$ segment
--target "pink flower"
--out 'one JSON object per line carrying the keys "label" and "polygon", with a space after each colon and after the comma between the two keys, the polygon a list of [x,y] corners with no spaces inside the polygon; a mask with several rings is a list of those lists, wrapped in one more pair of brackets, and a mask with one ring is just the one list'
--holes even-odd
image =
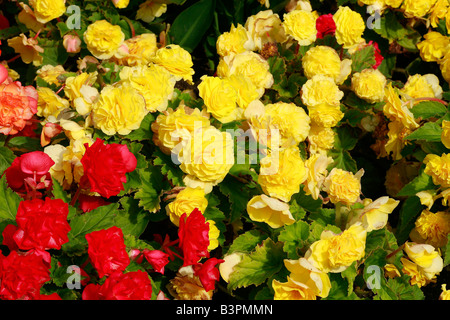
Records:
{"label": "pink flower", "polygon": [[220,280],[220,274],[219,270],[215,266],[226,261],[212,257],[202,264],[198,264],[194,265],[194,272],[199,278],[203,286],[206,291],[214,290],[216,281]]}
{"label": "pink flower", "polygon": [[145,258],[150,264],[155,271],[164,274],[164,267],[168,264],[169,260],[169,255],[166,253],[162,251],[158,250],[154,250],[144,249],[143,253]]}

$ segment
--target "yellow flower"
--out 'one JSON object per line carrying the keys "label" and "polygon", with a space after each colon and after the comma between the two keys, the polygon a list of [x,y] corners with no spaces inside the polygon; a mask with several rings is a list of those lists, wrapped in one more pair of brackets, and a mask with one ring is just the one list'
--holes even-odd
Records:
{"label": "yellow flower", "polygon": [[211,300],[214,292],[213,289],[207,292],[204,288],[199,278],[195,273],[192,265],[190,265],[179,269],[176,276],[169,281],[167,288],[172,296],[177,300]]}
{"label": "yellow flower", "polygon": [[206,193],[212,192],[212,187],[216,185],[222,181],[228,173],[234,163],[234,152],[233,139],[230,133],[226,132],[222,132],[211,125],[206,129],[201,128],[193,132],[190,139],[181,145],[180,151],[173,149],[174,153],[177,154],[181,169],[186,175],[183,180],[188,187],[202,187]]}
{"label": "yellow flower", "polygon": [[249,37],[245,28],[239,23],[236,28],[233,23],[229,32],[222,33],[218,38],[216,44],[217,53],[222,57],[229,55],[232,55],[246,51],[246,44],[249,40]]}
{"label": "yellow flower", "polygon": [[76,76],[67,78],[65,83],[64,92],[66,96],[70,101],[74,101],[75,99],[83,96],[80,89],[84,86],[92,86],[96,82],[97,78],[97,71],[96,71],[92,73],[82,73]]}
{"label": "yellow flower", "polygon": [[215,249],[219,246],[219,242],[218,239],[220,235],[220,230],[216,227],[215,222],[216,221],[210,220],[205,221],[209,224],[209,230],[208,234],[209,238],[209,245],[207,249],[209,251],[211,251]]}
{"label": "yellow flower", "polygon": [[431,245],[436,248],[441,248],[447,244],[447,237],[450,232],[450,213],[442,211],[439,211],[435,213],[432,212],[425,208],[415,222],[415,228],[411,231],[410,236],[411,240],[417,243],[423,243]]}
{"label": "yellow flower", "polygon": [[284,264],[290,273],[290,277],[293,281],[297,283],[301,283],[307,286],[313,290],[314,294],[323,298],[327,297],[331,288],[330,278],[329,280],[328,274],[314,267],[311,262],[304,258],[301,258],[297,260],[289,260],[285,259]]}
{"label": "yellow flower", "polygon": [[351,82],[351,87],[357,96],[365,100],[370,103],[382,102],[384,98],[386,82],[387,81],[384,75],[377,69],[368,68],[370,69],[365,69],[358,73],[353,74]]}
{"label": "yellow flower", "polygon": [[446,284],[442,284],[441,287],[442,292],[441,293],[439,297],[439,300],[450,300],[450,290],[447,290],[446,288]]}
{"label": "yellow flower", "polygon": [[400,201],[390,198],[387,196],[383,196],[373,201],[367,198],[363,200],[364,208],[354,210],[354,216],[348,221],[347,225],[349,226],[359,221],[366,230],[368,232],[381,229],[385,227],[388,221],[388,216],[398,205]]}
{"label": "yellow flower", "polygon": [[336,50],[328,46],[320,45],[310,48],[305,54],[302,59],[302,65],[304,72],[305,76],[309,79],[316,75],[322,75],[333,78],[336,83],[339,80],[343,66],[343,64]]}
{"label": "yellow flower", "polygon": [[38,22],[32,8],[31,8],[26,4],[22,2],[18,3],[22,8],[22,9],[17,16],[18,21],[24,24],[29,30],[33,30],[36,33],[44,27],[43,23]]}
{"label": "yellow flower", "polygon": [[267,223],[270,227],[275,228],[279,228],[285,225],[289,225],[295,222],[295,220],[289,210],[289,204],[283,202],[277,199],[271,198],[263,194],[263,195],[254,196],[247,204],[247,211],[249,215],[250,219],[254,221]]}
{"label": "yellow flower", "polygon": [[312,44],[316,39],[317,34],[316,23],[316,18],[313,13],[308,11],[302,10],[294,10],[287,13],[283,15],[283,26],[286,34],[289,35],[297,41],[300,46],[306,46]]}
{"label": "yellow flower", "polygon": [[132,67],[125,66],[120,72],[120,79],[128,82],[145,98],[146,109],[150,112],[162,111],[167,110],[168,102],[172,97],[174,92],[175,80],[165,68],[154,64],[145,65]]}
{"label": "yellow flower", "polygon": [[307,195],[311,195],[313,199],[318,199],[324,181],[328,173],[327,169],[329,165],[333,162],[332,158],[325,155],[317,154],[313,154],[305,161],[305,165],[307,169],[307,177],[303,189]]}
{"label": "yellow flower", "polygon": [[199,188],[191,188],[187,187],[179,192],[176,197],[174,201],[170,202],[166,207],[166,212],[169,216],[171,221],[177,226],[179,225],[179,220],[181,216],[185,213],[189,216],[192,211],[196,208],[203,213],[208,205],[208,201],[205,197],[205,193],[203,189]]}
{"label": "yellow flower", "polygon": [[384,267],[384,271],[386,276],[390,278],[400,277],[401,275],[399,271],[395,265],[393,264],[386,264]]}
{"label": "yellow flower", "polygon": [[58,79],[58,78],[61,74],[62,75],[66,73],[63,66],[61,65],[54,66],[50,65],[45,65],[41,67],[36,71],[36,79],[40,78],[50,84],[54,84],[58,86],[63,82]]}
{"label": "yellow flower", "polygon": [[266,43],[282,43],[286,40],[286,36],[283,28],[281,19],[280,19],[278,14],[274,14],[272,10],[263,10],[254,15],[248,17],[244,26],[248,33],[249,37],[251,41],[247,44],[246,49],[253,51],[258,50],[260,51]]}
{"label": "yellow flower", "polygon": [[[439,62],[438,61],[440,68],[441,72],[444,79],[449,83],[450,83],[450,52],[449,50]],[[447,19],[445,20],[450,21],[450,14],[449,14]],[[450,13],[450,9],[448,12]],[[448,28],[449,29],[450,31],[450,28]]]}
{"label": "yellow flower", "polygon": [[63,182],[64,180],[65,174],[63,166],[63,156],[66,151],[66,147],[63,146],[59,144],[54,144],[48,146],[44,148],[44,153],[46,153],[55,163],[50,169],[49,171],[52,177],[53,178],[59,182],[61,186],[64,186]]}
{"label": "yellow flower", "polygon": [[334,145],[336,133],[332,128],[318,125],[315,121],[311,123],[310,131],[308,137],[309,146],[309,150],[311,154],[326,154],[328,150],[332,149]]}
{"label": "yellow flower", "polygon": [[355,174],[345,170],[337,168],[333,168],[327,177],[324,182],[324,190],[329,195],[331,203],[341,203],[345,205],[351,205],[355,203],[359,198],[361,191],[361,185],[360,180],[365,171],[361,169]]}
{"label": "yellow flower", "polygon": [[447,149],[450,149],[450,121],[448,120],[443,120],[442,122],[442,126],[441,141]]}
{"label": "yellow flower", "polygon": [[365,24],[363,19],[359,13],[350,9],[350,8],[345,6],[341,6],[333,16],[336,26],[336,30],[335,34],[337,42],[345,48],[349,48],[354,45],[363,42],[362,35],[365,29]]}
{"label": "yellow flower", "polygon": [[69,101],[62,98],[49,88],[45,87],[38,87],[37,90],[38,94],[38,98],[37,115],[46,118],[50,116],[57,118],[59,114],[62,110],[70,107]]}
{"label": "yellow flower", "polygon": [[[310,119],[303,108],[299,107],[293,103],[277,102],[278,103],[269,104],[264,107],[264,113],[258,117],[254,117],[250,120],[250,124],[254,133],[259,141],[269,147],[274,147],[274,143],[278,146],[288,147],[292,145],[296,145],[305,140],[309,133],[310,125]],[[272,138],[274,132],[272,131],[277,130],[277,135]]]}
{"label": "yellow flower", "polygon": [[449,37],[445,36],[440,33],[436,31],[431,31],[424,35],[424,40],[416,44],[418,49],[419,49],[422,60],[429,62],[437,62],[444,57],[445,53],[449,51],[450,41]]}
{"label": "yellow flower", "polygon": [[339,122],[344,116],[344,114],[341,110],[339,105],[332,105],[325,103],[321,103],[323,104],[318,104],[314,106],[308,107],[309,114],[310,120],[320,126],[330,128],[336,126]]}
{"label": "yellow flower", "polygon": [[289,202],[293,194],[299,192],[301,183],[305,182],[307,174],[306,168],[300,154],[299,150],[297,146],[292,146],[283,150],[271,149],[270,153],[260,161],[260,173],[258,177],[258,181],[264,193],[272,197],[276,198],[285,202]]}
{"label": "yellow flower", "polygon": [[201,78],[201,83],[198,85],[199,95],[204,101],[207,111],[212,114],[212,116],[221,122],[225,123],[240,119],[242,116],[242,110],[237,109],[237,101],[238,97],[235,89],[227,78],[223,79],[218,77],[204,75]]}
{"label": "yellow flower", "polygon": [[183,79],[189,83],[193,81],[192,77],[194,73],[193,66],[192,58],[188,51],[187,51],[178,45],[171,44],[157,50],[155,55],[151,59],[152,62],[164,67],[174,76],[177,81]]}
{"label": "yellow flower", "polygon": [[283,283],[279,281],[275,280],[272,281],[272,287],[274,291],[274,300],[316,300],[316,296],[311,288],[305,285],[294,281],[289,277],[287,277],[287,282]]}
{"label": "yellow flower", "polygon": [[336,273],[342,272],[354,262],[363,258],[365,254],[365,245],[367,232],[360,223],[356,223],[338,235],[328,230],[323,231],[319,240],[313,243],[305,254],[305,258],[315,267],[320,270],[327,273],[329,272]]}
{"label": "yellow flower", "polygon": [[428,280],[432,280],[436,275],[442,271],[443,267],[443,260],[439,253],[433,246],[426,244],[419,244],[412,242],[407,241],[404,246],[404,250],[407,254],[409,259],[415,263],[419,267],[421,272],[425,275]]}
{"label": "yellow flower", "polygon": [[444,154],[441,156],[434,154],[428,154],[423,161],[426,166],[424,172],[432,177],[433,182],[435,185],[439,185],[445,188],[450,187],[450,154]]}
{"label": "yellow flower", "polygon": [[203,128],[204,129],[208,128],[210,124],[209,118],[206,114],[206,112],[202,112],[198,109],[191,109],[181,104],[176,110],[170,108],[158,116],[151,126],[153,133],[153,142],[166,154],[170,155],[172,150],[183,138],[190,139],[192,133],[197,129]]}
{"label": "yellow flower", "polygon": [[83,35],[84,41],[87,45],[87,49],[98,59],[108,59],[114,56],[124,41],[125,36],[121,29],[119,25],[113,25],[105,20],[98,20],[93,23],[89,25]]}
{"label": "yellow flower", "polygon": [[121,65],[132,66],[145,65],[149,63],[151,59],[156,53],[158,49],[156,35],[152,33],[144,33],[129,39],[125,40],[122,45],[119,49],[119,51],[124,51],[123,57],[118,58],[113,56],[113,61],[114,61]]}
{"label": "yellow flower", "polygon": [[402,5],[401,8],[405,13],[407,16],[418,17],[422,17],[426,15],[431,9],[436,2],[438,0],[425,0],[421,1],[409,0],[404,0]]}
{"label": "yellow flower", "polygon": [[241,53],[230,56],[227,56],[222,59],[221,58],[222,64],[217,71],[217,75],[222,78],[229,77],[233,75],[241,75],[244,77],[249,79],[256,87],[261,97],[266,89],[271,87],[273,83],[273,77],[269,70],[269,63],[258,54],[252,51],[246,51]]}
{"label": "yellow flower", "polygon": [[129,3],[129,0],[112,0],[113,3],[116,8],[122,9],[127,7]]}
{"label": "yellow flower", "polygon": [[414,74],[416,75],[409,76],[404,86],[400,91],[402,93],[414,99],[425,98],[442,98],[442,88],[439,84],[439,80],[437,76],[433,74],[424,74],[426,75]]}
{"label": "yellow flower", "polygon": [[65,0],[30,0],[29,3],[34,10],[35,18],[36,16],[37,21],[44,24],[50,21],[59,17],[65,13],[66,9],[65,4]]}
{"label": "yellow flower", "polygon": [[388,155],[392,152],[392,158],[395,160],[400,160],[402,157],[401,152],[403,148],[409,141],[404,138],[412,132],[410,128],[404,126],[402,122],[398,120],[394,120],[388,124],[388,140],[385,145],[385,150]]}
{"label": "yellow flower", "polygon": [[152,22],[156,17],[159,17],[167,11],[167,4],[162,1],[148,0],[139,5],[139,9],[137,11],[136,18],[148,23]]}
{"label": "yellow flower", "polygon": [[325,103],[331,105],[340,105],[340,100],[343,98],[344,94],[339,88],[336,84],[333,78],[321,75],[315,75],[305,83],[302,87],[302,93],[301,97],[302,101],[308,108],[313,107],[317,105]]}
{"label": "yellow flower", "polygon": [[409,110],[407,101],[401,100],[398,94],[390,82],[385,89],[385,96],[384,100],[386,103],[383,108],[384,114],[392,121],[400,121],[405,128],[411,129],[415,129],[419,126],[416,122],[414,116],[410,110]]}
{"label": "yellow flower", "polygon": [[385,4],[393,8],[398,8],[402,4],[403,0],[384,0]]}
{"label": "yellow flower", "polygon": [[108,85],[104,87],[100,93],[99,99],[92,107],[92,120],[96,128],[100,128],[105,134],[110,135],[118,134],[121,135],[127,135],[133,130],[138,129],[143,119],[148,112],[145,105],[145,99],[129,83],[125,82],[117,85]]}
{"label": "yellow flower", "polygon": [[44,52],[44,49],[38,45],[37,39],[31,38],[27,38],[23,33],[18,36],[11,38],[7,40],[8,46],[12,47],[16,53],[20,54],[21,58],[24,63],[28,64],[32,63],[33,65],[37,67],[41,65],[43,61],[43,56],[39,54]]}
{"label": "yellow flower", "polygon": [[410,277],[410,284],[413,285],[417,285],[419,288],[424,286],[431,282],[433,282],[437,280],[435,278],[431,279],[431,280],[427,278],[418,265],[408,259],[402,258],[401,257],[401,262],[403,266],[402,271],[402,272]]}
{"label": "yellow flower", "polygon": [[223,258],[224,262],[222,262],[219,266],[219,271],[221,276],[224,281],[228,283],[230,275],[234,271],[234,267],[242,260],[244,254],[236,251],[230,254],[226,254]]}
{"label": "yellow flower", "polygon": [[245,110],[250,103],[255,100],[261,97],[257,87],[253,83],[252,81],[241,74],[234,74],[227,78],[232,86],[233,86],[237,94],[237,103],[239,107]]}
{"label": "yellow flower", "polygon": [[66,149],[62,156],[62,166],[64,173],[64,179],[62,183],[63,188],[66,190],[70,189],[72,183],[79,183],[80,180],[84,173],[84,169],[81,160],[85,152],[85,144],[92,145],[95,141],[88,135],[84,135],[77,139],[70,139],[70,145],[66,147]]}

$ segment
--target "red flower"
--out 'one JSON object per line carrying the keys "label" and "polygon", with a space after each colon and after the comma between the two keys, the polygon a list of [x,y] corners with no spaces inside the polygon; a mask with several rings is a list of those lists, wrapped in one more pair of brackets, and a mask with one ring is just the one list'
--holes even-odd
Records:
{"label": "red flower", "polygon": [[179,246],[183,252],[184,260],[183,266],[195,264],[203,257],[209,258],[209,253],[207,249],[209,245],[209,225],[206,221],[202,213],[196,207],[187,218],[185,212],[180,219],[178,234],[179,238]]}
{"label": "red flower", "polygon": [[24,154],[14,159],[13,163],[5,171],[6,179],[9,187],[23,197],[33,199],[33,198],[43,196],[38,190],[49,189],[52,185],[52,179],[49,170],[55,163],[48,155],[41,151],[32,151]]}
{"label": "red flower", "polygon": [[46,250],[47,249],[60,249],[61,245],[69,241],[67,234],[71,229],[67,220],[67,216],[69,211],[68,204],[60,199],[53,199],[47,198],[44,200],[38,199],[21,201],[19,205],[16,220],[18,227],[13,237],[19,248],[23,250],[36,249]]}
{"label": "red flower", "polygon": [[101,197],[82,194],[80,194],[78,198],[79,206],[80,209],[85,213],[93,210],[101,206],[111,204],[105,200]]}
{"label": "red flower", "polygon": [[168,264],[169,260],[169,254],[159,250],[154,250],[144,249],[143,253],[145,258],[150,264],[155,271],[164,274],[164,267]]}
{"label": "red flower", "polygon": [[334,35],[335,33],[336,27],[335,23],[333,19],[333,15],[331,14],[325,14],[327,15],[322,15],[317,18],[316,23],[317,34],[317,38],[321,39],[326,35],[331,34],[329,35]]}
{"label": "red flower", "polygon": [[127,182],[126,173],[131,172],[136,168],[137,163],[137,159],[128,149],[126,145],[116,144],[114,143],[105,145],[101,139],[98,138],[90,147],[86,144],[86,151],[81,160],[84,170],[84,174],[80,182],[83,187],[88,189],[92,192],[97,192],[102,196],[108,198],[116,195],[122,190],[124,190],[123,183]]}
{"label": "red flower", "polygon": [[368,45],[372,45],[374,47],[375,55],[374,53],[375,60],[376,62],[374,66],[372,66],[373,69],[377,69],[380,64],[381,64],[384,59],[384,58],[381,54],[381,52],[379,48],[378,43],[371,41],[369,41]]}
{"label": "red flower", "polygon": [[202,264],[198,264],[194,265],[194,274],[198,276],[203,286],[206,291],[214,290],[216,281],[220,280],[220,272],[215,266],[225,261],[224,260],[215,258],[209,258],[206,262]]}
{"label": "red flower", "polygon": [[24,253],[20,253],[16,251],[12,251],[7,257],[3,257],[0,253],[0,299],[5,300],[15,300],[20,299],[25,300],[38,299],[40,296],[40,289],[43,284],[50,280],[49,264],[34,250]]}
{"label": "red flower", "polygon": [[88,243],[88,254],[91,261],[98,273],[100,278],[106,275],[108,276],[116,271],[123,271],[130,264],[130,259],[127,253],[122,230],[115,226],[108,229],[96,231],[90,233],[85,236]]}
{"label": "red flower", "polygon": [[13,238],[14,233],[18,230],[17,226],[12,224],[8,224],[4,229],[2,233],[3,240],[2,244],[6,246],[7,246],[10,251],[16,251],[19,249],[17,245],[17,244]]}
{"label": "red flower", "polygon": [[152,293],[152,287],[150,279],[147,273],[140,270],[126,273],[118,272],[112,273],[105,281],[103,285],[90,284],[85,288],[82,294],[82,299],[85,300],[150,300]]}

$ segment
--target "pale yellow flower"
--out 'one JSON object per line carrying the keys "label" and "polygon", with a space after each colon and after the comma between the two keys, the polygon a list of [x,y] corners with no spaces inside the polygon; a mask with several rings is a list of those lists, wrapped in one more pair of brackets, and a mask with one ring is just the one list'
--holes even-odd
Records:
{"label": "pale yellow flower", "polygon": [[328,175],[324,182],[324,190],[329,195],[331,203],[341,203],[345,205],[351,205],[355,203],[359,198],[361,191],[361,178],[364,173],[364,169],[361,169],[355,174],[345,170],[337,168],[333,168]]}
{"label": "pale yellow flower", "polygon": [[370,103],[382,102],[384,98],[386,82],[387,82],[386,77],[377,69],[368,68],[370,69],[365,69],[358,73],[353,74],[351,82],[351,87],[357,96],[365,100]]}
{"label": "pale yellow flower", "polygon": [[336,133],[332,128],[319,125],[315,122],[311,122],[311,125],[308,137],[307,139],[309,143],[309,150],[311,154],[325,154],[326,156],[328,150],[332,149],[334,145]]}
{"label": "pale yellow flower", "polygon": [[316,39],[317,34],[316,23],[316,18],[313,13],[308,11],[302,10],[294,10],[287,13],[283,15],[283,26],[287,35],[289,35],[297,41],[300,46],[306,46],[312,44]]}
{"label": "pale yellow flower", "polygon": [[304,183],[304,188],[305,194],[310,195],[314,199],[318,199],[324,181],[328,173],[327,169],[329,165],[333,162],[332,158],[325,155],[317,154],[313,154],[305,161],[305,165],[307,168],[307,177]]}
{"label": "pale yellow flower", "polygon": [[132,38],[125,40],[119,50],[121,53],[121,57],[114,57],[111,59],[121,65],[131,66],[144,65],[148,64],[156,53],[158,49],[156,35],[152,33],[145,33],[136,36]]}
{"label": "pale yellow flower", "polygon": [[116,85],[108,85],[104,87],[100,93],[99,99],[92,107],[91,115],[94,126],[101,129],[105,134],[110,135],[118,134],[123,135],[127,135],[132,131],[138,129],[143,119],[148,112],[146,108],[144,97],[134,88],[127,81]]}
{"label": "pale yellow flower", "polygon": [[276,198],[285,202],[289,202],[293,194],[299,192],[300,188],[300,184],[306,180],[307,174],[306,168],[304,162],[300,156],[299,150],[297,146],[292,146],[286,149],[278,150],[272,149],[267,156],[260,160],[260,173],[258,177],[258,182],[261,186],[263,192],[272,197]]}
{"label": "pale yellow flower", "polygon": [[404,250],[407,254],[409,259],[415,263],[420,269],[428,280],[432,280],[435,276],[441,272],[443,268],[443,260],[439,253],[433,246],[426,244],[419,244],[412,242],[407,241],[404,246]]}
{"label": "pale yellow flower", "polygon": [[343,98],[344,94],[339,88],[333,79],[333,78],[322,75],[315,75],[305,83],[302,87],[302,93],[301,97],[302,101],[308,108],[313,107],[317,105],[325,103],[331,105],[340,105],[340,100]]}
{"label": "pale yellow flower", "polygon": [[402,93],[414,99],[425,98],[442,98],[442,88],[439,84],[439,80],[437,76],[433,74],[424,74],[426,75],[414,74],[416,75],[409,76],[404,86],[400,91]]}
{"label": "pale yellow flower", "polygon": [[450,154],[444,154],[441,156],[434,154],[428,154],[423,161],[426,166],[424,172],[432,177],[433,182],[435,185],[439,185],[445,188],[450,187]]}
{"label": "pale yellow flower", "polygon": [[424,40],[416,44],[418,49],[419,49],[421,58],[427,62],[437,62],[444,57],[444,55],[448,52],[450,45],[450,38],[436,31],[430,31],[424,35]]}
{"label": "pale yellow flower", "polygon": [[148,23],[152,22],[155,18],[159,17],[167,11],[167,3],[162,2],[164,1],[147,0],[139,5],[139,9],[138,9],[136,14],[136,18]]}
{"label": "pale yellow flower", "polygon": [[169,216],[170,220],[177,226],[179,225],[179,221],[181,216],[185,213],[188,217],[195,208],[196,208],[203,213],[208,205],[208,201],[205,197],[205,193],[203,189],[199,188],[191,188],[187,187],[179,192],[176,197],[174,201],[170,202],[166,207],[166,212]]}
{"label": "pale yellow flower", "polygon": [[336,27],[335,35],[337,42],[345,48],[349,48],[354,45],[363,42],[362,35],[365,29],[365,24],[363,19],[359,13],[350,9],[349,7],[345,6],[341,6],[333,16],[333,20],[335,21]]}
{"label": "pale yellow flower", "polygon": [[439,300],[450,300],[450,290],[447,290],[446,288],[446,284],[442,284],[441,287],[442,292],[441,293],[439,297]]}
{"label": "pale yellow flower", "polygon": [[316,300],[316,296],[312,290],[307,285],[293,281],[290,277],[287,277],[287,282],[282,283],[282,282],[275,280],[272,281],[272,287],[275,293],[274,296],[274,300]]}
{"label": "pale yellow flower", "polygon": [[49,88],[45,87],[38,87],[37,90],[38,94],[38,98],[37,115],[46,118],[50,116],[57,118],[59,114],[62,110],[70,107],[69,101],[62,98]]}
{"label": "pale yellow flower", "polygon": [[66,11],[65,0],[30,0],[29,3],[33,10],[37,21],[44,24],[63,15]]}
{"label": "pale yellow flower", "polygon": [[54,84],[58,86],[63,82],[58,79],[59,76],[65,74],[66,72],[63,66],[61,65],[54,66],[52,65],[42,65],[36,72],[36,79],[40,78],[50,84]]}
{"label": "pale yellow flower", "polygon": [[422,17],[426,15],[431,9],[436,2],[438,0],[426,0],[420,1],[408,0],[404,0],[402,5],[401,8],[405,13],[407,16],[414,17]]}
{"label": "pale yellow flower", "polygon": [[216,42],[216,49],[218,54],[222,57],[239,53],[243,52],[247,50],[245,46],[249,41],[249,36],[246,29],[240,24],[235,27],[233,23],[229,32],[225,32],[221,34],[218,38]]}
{"label": "pale yellow flower", "polygon": [[97,79],[98,74],[96,70],[95,72],[91,73],[82,73],[76,76],[70,77],[66,79],[64,90],[65,95],[70,101],[74,101],[75,99],[83,96],[80,89],[84,86],[93,86]]}
{"label": "pale yellow flower", "polygon": [[320,126],[330,128],[336,126],[339,122],[344,116],[344,113],[341,111],[340,106],[336,105],[326,104],[328,103],[319,104],[312,106],[308,107],[309,116],[312,122],[313,122]]}
{"label": "pale yellow flower", "polygon": [[150,61],[161,66],[165,68],[174,76],[177,81],[183,79],[189,83],[192,83],[194,73],[192,57],[188,51],[178,45],[171,44],[157,50],[155,54]]}
{"label": "pale yellow flower", "polygon": [[167,288],[172,296],[177,300],[211,300],[214,292],[213,289],[207,292],[204,288],[199,278],[195,273],[192,265],[189,266],[181,267],[178,271],[175,277],[170,280]]}
{"label": "pale yellow flower", "polygon": [[83,35],[84,42],[85,42],[89,51],[98,59],[108,59],[114,56],[123,42],[125,38],[125,36],[121,29],[119,25],[113,25],[105,20],[98,20],[93,23],[89,25]]}
{"label": "pale yellow flower", "polygon": [[282,22],[278,15],[271,10],[263,10],[254,15],[248,17],[244,26],[248,33],[249,37],[251,41],[246,45],[246,49],[253,51],[258,50],[260,51],[266,43],[276,42],[277,43],[283,43],[286,39],[286,35],[283,27]]}
{"label": "pale yellow flower", "polygon": [[447,243],[447,237],[450,232],[450,213],[442,211],[439,211],[435,213],[432,212],[427,209],[424,209],[421,214],[416,220],[414,229],[410,232],[410,237],[414,242],[419,243],[429,244],[436,248],[444,247]]}
{"label": "pale yellow flower", "polygon": [[333,78],[336,83],[341,73],[341,60],[336,50],[331,47],[322,45],[318,45],[310,48],[305,54],[302,59],[302,65],[304,72],[305,76],[309,79],[318,74]]}
{"label": "pale yellow flower", "polygon": [[248,202],[247,207],[247,211],[249,215],[250,219],[254,221],[267,223],[270,227],[275,228],[279,228],[285,225],[289,225],[295,222],[295,220],[290,212],[289,208],[289,204],[283,202],[277,199],[272,198],[263,194],[261,195],[255,196]]}
{"label": "pale yellow flower", "polygon": [[400,121],[404,127],[411,129],[415,129],[419,126],[415,120],[414,116],[409,109],[409,105],[408,101],[402,100],[399,96],[395,89],[393,88],[390,82],[385,89],[385,96],[384,100],[386,103],[383,108],[384,114],[392,121]]}

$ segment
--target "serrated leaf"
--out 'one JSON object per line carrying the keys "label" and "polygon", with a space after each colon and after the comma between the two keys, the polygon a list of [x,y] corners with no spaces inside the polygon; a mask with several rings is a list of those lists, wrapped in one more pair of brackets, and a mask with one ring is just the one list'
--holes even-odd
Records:
{"label": "serrated leaf", "polygon": [[124,137],[127,139],[135,141],[151,140],[153,135],[153,133],[151,129],[151,125],[155,119],[155,117],[152,113],[148,113],[143,119],[138,129],[134,130]]}
{"label": "serrated leaf", "polygon": [[166,175],[168,179],[172,182],[173,185],[180,186],[185,186],[183,181],[184,173],[179,166],[172,161],[171,156],[165,154],[159,149],[154,152],[155,159],[153,161],[154,166],[161,166],[160,171],[161,169],[162,174]]}
{"label": "serrated leaf", "polygon": [[346,150],[330,150],[329,155],[333,158],[333,162],[330,166],[330,168],[337,168],[348,171],[354,173],[356,173],[358,170],[356,161],[352,158],[351,154]]}
{"label": "serrated leaf", "polygon": [[445,267],[450,264],[450,234],[448,235],[447,236],[447,243],[445,247],[444,249],[443,247],[443,251],[444,261],[443,263],[444,267]]}
{"label": "serrated leaf", "polygon": [[372,290],[377,294],[374,298],[374,300],[424,300],[424,294],[417,285],[411,285],[409,282],[409,276],[404,275],[401,277],[396,277],[392,279],[388,279],[379,289]]}
{"label": "serrated leaf", "polygon": [[300,220],[290,225],[285,226],[279,235],[278,240],[284,242],[283,249],[288,255],[290,259],[299,259],[299,251],[304,247],[305,243],[309,237],[309,225],[305,222]]}
{"label": "serrated leaf", "polygon": [[69,233],[71,237],[76,238],[84,238],[85,235],[91,232],[96,231],[114,226],[114,221],[119,205],[118,203],[111,203],[111,204],[99,207],[93,210],[76,216],[71,219],[69,223],[72,230]]}
{"label": "serrated leaf", "polygon": [[440,117],[444,116],[447,112],[447,107],[443,104],[439,102],[435,101],[421,101],[412,107],[410,110],[413,114],[416,119],[418,118],[427,119],[431,118],[432,117]]}
{"label": "serrated leaf", "polygon": [[398,196],[413,196],[417,194],[418,192],[428,190],[435,189],[436,187],[433,182],[431,176],[422,171],[420,174],[402,188],[397,195]]}
{"label": "serrated leaf", "polygon": [[246,185],[227,175],[224,180],[219,184],[219,189],[222,193],[228,197],[230,204],[230,222],[234,222],[235,220],[239,219],[246,210],[247,204],[251,197],[250,190]]}
{"label": "serrated leaf", "polygon": [[52,178],[52,190],[53,198],[58,199],[62,199],[65,203],[69,203],[70,200],[68,195],[66,191],[64,191],[61,185],[56,179]]}
{"label": "serrated leaf", "polygon": [[5,170],[10,166],[16,157],[14,153],[9,148],[2,146],[0,146],[0,175],[2,175]]}
{"label": "serrated leaf", "polygon": [[228,287],[231,291],[235,289],[252,285],[258,286],[275,274],[282,268],[284,256],[282,249],[283,244],[279,242],[275,243],[272,239],[268,238],[263,243],[261,246],[257,246],[255,251],[249,254],[244,255],[241,261],[236,265],[234,267],[233,271],[230,275]]}
{"label": "serrated leaf", "polygon": [[374,46],[370,45],[363,48],[353,53],[351,57],[352,63],[352,71],[355,72],[360,72],[365,69],[370,68],[376,63],[375,58],[375,50]]}
{"label": "serrated leaf", "polygon": [[356,261],[355,261],[348,267],[343,271],[341,272],[341,276],[348,281],[348,295],[352,294],[353,292],[353,285],[356,277],[358,273],[357,272],[356,265]]}
{"label": "serrated leaf", "polygon": [[160,209],[160,198],[164,185],[164,177],[161,172],[159,167],[151,166],[141,171],[141,175],[142,185],[138,192],[135,194],[135,198],[139,200],[139,205],[144,208],[144,209],[154,213]]}
{"label": "serrated leaf", "polygon": [[139,206],[139,200],[135,199],[131,197],[123,197],[120,201],[123,209],[118,211],[117,215],[114,219],[114,225],[122,229],[124,235],[132,235],[138,237],[144,232],[150,220],[150,217],[147,211],[140,207]]}
{"label": "serrated leaf", "polygon": [[269,236],[266,235],[257,230],[250,230],[240,235],[234,240],[229,249],[228,253],[238,252],[247,253],[251,252],[259,244]]}
{"label": "serrated leaf", "polygon": [[441,141],[441,137],[442,129],[437,123],[433,122],[426,122],[425,124],[417,129],[406,137],[407,140],[415,140],[436,141]]}
{"label": "serrated leaf", "polygon": [[0,180],[0,219],[15,220],[15,219],[19,205],[22,199],[18,194],[8,187],[6,180],[6,176],[2,176]]}

